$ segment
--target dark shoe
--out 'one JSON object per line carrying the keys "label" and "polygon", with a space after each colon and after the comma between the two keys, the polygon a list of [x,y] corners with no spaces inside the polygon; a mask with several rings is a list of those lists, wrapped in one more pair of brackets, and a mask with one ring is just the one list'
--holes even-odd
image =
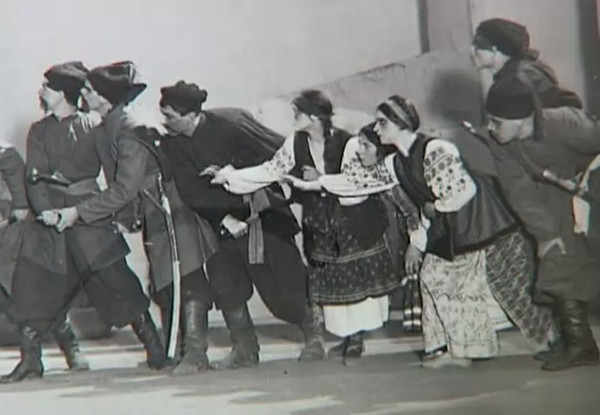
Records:
{"label": "dark shoe", "polygon": [[330,349],[329,349],[328,353],[328,357],[356,358],[360,358],[364,352],[364,345],[363,334],[364,333],[360,332],[353,335],[345,337],[343,341]]}
{"label": "dark shoe", "polygon": [[246,304],[238,308],[229,310],[222,310],[226,325],[229,330],[233,344],[230,354],[225,358],[219,361],[211,363],[211,368],[215,370],[224,370],[255,366],[259,363],[259,348],[253,324]]}
{"label": "dark shoe", "polygon": [[182,312],[183,350],[183,356],[179,363],[174,369],[172,373],[175,376],[183,376],[196,374],[210,368],[208,358],[206,353],[208,348],[208,313],[209,307],[197,300],[190,300],[184,304]]}
{"label": "dark shoe", "polygon": [[41,336],[39,331],[27,326],[20,327],[21,337],[21,360],[10,374],[0,377],[0,384],[16,383],[27,379],[42,378],[44,370],[41,358]]}
{"label": "dark shoe", "polygon": [[585,302],[574,300],[561,300],[557,301],[557,308],[561,322],[562,336],[566,344],[564,352],[549,360],[542,367],[543,370],[552,371],[559,371],[579,366],[590,365],[597,365],[600,361],[600,354],[589,324],[587,305]]}
{"label": "dark shoe", "polygon": [[325,356],[323,332],[322,326],[320,321],[317,307],[311,307],[307,306],[304,321],[299,325],[304,335],[305,343],[298,359],[300,361],[312,361],[323,360]]}
{"label": "dark shoe", "polygon": [[63,320],[60,324],[52,327],[51,331],[61,351],[65,357],[69,369],[73,371],[86,371],[90,369],[89,361],[87,359],[80,350],[76,337],[69,322]]}
{"label": "dark shoe", "polygon": [[546,362],[554,359],[561,355],[565,352],[566,346],[562,339],[559,338],[557,341],[549,343],[549,349],[541,351],[533,355],[536,361]]}
{"label": "dark shoe", "polygon": [[132,329],[145,348],[147,356],[147,365],[152,369],[159,370],[165,367],[167,362],[165,350],[161,341],[158,335],[156,327],[148,311],[147,311],[134,320],[131,324]]}

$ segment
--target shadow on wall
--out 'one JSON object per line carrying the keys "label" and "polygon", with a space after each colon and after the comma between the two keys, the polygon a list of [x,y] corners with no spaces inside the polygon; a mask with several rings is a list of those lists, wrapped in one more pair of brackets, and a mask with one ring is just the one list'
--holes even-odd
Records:
{"label": "shadow on wall", "polygon": [[[411,100],[420,112],[422,124],[421,132],[445,138],[457,143],[466,159],[473,168],[487,172],[493,173],[491,156],[485,145],[459,127],[462,120],[466,120],[477,126],[481,126],[482,114],[481,110],[482,92],[480,77],[472,62],[468,53],[452,51],[434,51],[395,63],[345,77],[332,82],[313,86],[326,92],[332,99],[336,108],[335,125],[355,133],[364,125],[372,120],[376,106],[392,94],[399,94]],[[289,103],[298,92],[298,91],[263,102],[255,112],[259,120],[284,135],[292,134],[293,116]]]}

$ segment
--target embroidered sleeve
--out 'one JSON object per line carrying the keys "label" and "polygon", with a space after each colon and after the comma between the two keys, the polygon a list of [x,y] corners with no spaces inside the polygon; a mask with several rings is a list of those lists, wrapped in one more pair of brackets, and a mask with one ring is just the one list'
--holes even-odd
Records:
{"label": "embroidered sleeve", "polygon": [[458,149],[451,143],[440,139],[436,139],[429,142],[426,149],[424,160],[424,170],[425,180],[437,199],[435,203],[436,210],[443,212],[450,212],[458,210],[474,197],[476,190],[476,186],[463,164]]}
{"label": "embroidered sleeve", "polygon": [[358,144],[357,139],[353,138],[347,143],[346,152],[348,155],[342,164],[342,173],[334,175],[324,175],[319,178],[322,186],[328,191],[339,196],[352,197],[357,197],[384,192],[399,184],[394,172],[389,170],[387,164],[383,161],[373,166],[365,167],[361,163],[356,151]]}
{"label": "embroidered sleeve", "polygon": [[223,176],[225,180],[224,187],[229,191],[236,194],[242,194],[251,193],[263,187],[280,180],[282,176],[292,170],[295,164],[294,147],[294,136],[292,135],[286,139],[283,145],[275,154],[271,159],[259,165],[242,169],[236,169],[230,168],[222,170],[219,174]]}

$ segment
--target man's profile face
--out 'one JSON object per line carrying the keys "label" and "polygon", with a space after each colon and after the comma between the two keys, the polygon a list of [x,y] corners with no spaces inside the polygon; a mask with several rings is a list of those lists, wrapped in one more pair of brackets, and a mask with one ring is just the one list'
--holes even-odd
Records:
{"label": "man's profile face", "polygon": [[93,87],[89,81],[86,81],[84,85],[81,90],[81,97],[87,106],[90,111],[95,111],[102,107],[103,103],[104,103],[103,99],[97,92]]}
{"label": "man's profile face", "polygon": [[197,115],[193,112],[188,113],[184,115],[181,114],[170,106],[162,106],[160,110],[163,116],[163,124],[168,131],[172,134],[179,134],[190,131],[193,127],[194,121]]}
{"label": "man's profile face", "polygon": [[38,92],[38,96],[40,101],[40,105],[44,112],[52,111],[64,99],[64,95],[62,91],[57,91],[51,88],[46,80],[42,84],[41,88]]}
{"label": "man's profile face", "polygon": [[472,46],[471,49],[471,56],[474,63],[477,69],[493,69],[495,63],[496,55],[496,50],[479,48]]}
{"label": "man's profile face", "polygon": [[507,143],[515,139],[520,137],[524,123],[526,119],[505,119],[489,115],[489,119],[487,128],[492,137],[501,144]]}

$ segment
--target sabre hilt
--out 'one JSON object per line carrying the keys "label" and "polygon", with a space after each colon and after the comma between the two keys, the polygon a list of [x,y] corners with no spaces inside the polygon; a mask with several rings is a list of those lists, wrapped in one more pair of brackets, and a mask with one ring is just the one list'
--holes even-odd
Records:
{"label": "sabre hilt", "polygon": [[30,175],[26,177],[29,184],[35,185],[40,182],[44,182],[61,186],[66,187],[70,186],[71,182],[63,177],[61,177],[55,174],[50,174],[52,175],[40,173],[36,168],[33,168]]}

